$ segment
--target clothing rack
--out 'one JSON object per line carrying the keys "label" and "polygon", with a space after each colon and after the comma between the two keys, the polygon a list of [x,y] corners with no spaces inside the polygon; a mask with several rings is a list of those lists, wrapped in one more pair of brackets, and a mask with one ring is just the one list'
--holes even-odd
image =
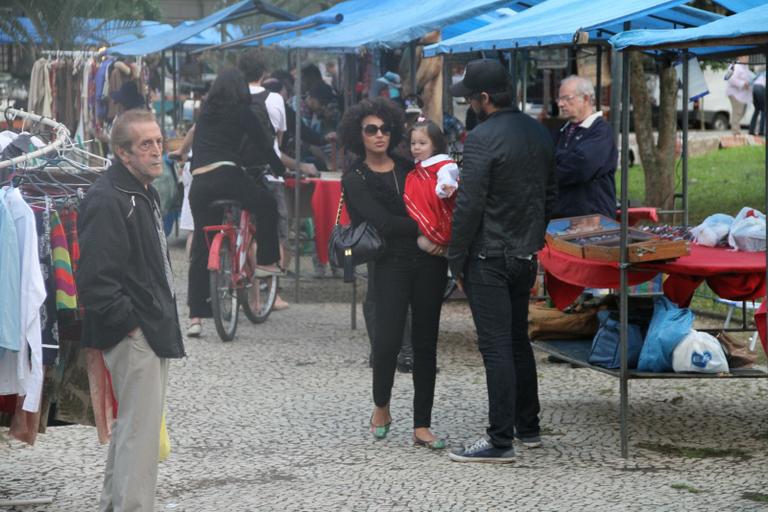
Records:
{"label": "clothing rack", "polygon": [[64,57],[91,57],[96,56],[102,53],[97,51],[79,50],[42,50],[41,54],[45,56]]}
{"label": "clothing rack", "polygon": [[69,142],[70,133],[64,124],[56,122],[55,120],[32,113],[21,110],[11,108],[7,108],[4,112],[6,120],[9,122],[17,118],[31,121],[51,128],[55,135],[54,139],[44,147],[8,160],[0,161],[0,169],[17,165],[29,161],[57,150]]}

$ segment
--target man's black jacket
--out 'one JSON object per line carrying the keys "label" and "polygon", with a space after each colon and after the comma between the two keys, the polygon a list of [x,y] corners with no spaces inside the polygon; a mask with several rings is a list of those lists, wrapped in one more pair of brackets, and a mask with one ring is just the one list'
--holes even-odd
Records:
{"label": "man's black jacket", "polygon": [[454,276],[462,275],[467,257],[522,256],[527,256],[542,248],[546,228],[556,195],[554,144],[543,124],[514,109],[502,109],[492,114],[469,133],[465,142],[463,162],[453,220],[452,239],[448,254],[450,267]]}
{"label": "man's black jacket", "polygon": [[159,357],[177,358],[185,355],[179,324],[175,298],[166,278],[162,251],[152,205],[159,207],[159,196],[153,187],[146,188],[118,161],[93,185],[80,208],[78,227],[81,252],[76,279],[79,297],[84,310],[82,346],[104,349],[114,346],[136,327],[141,327],[151,348]]}

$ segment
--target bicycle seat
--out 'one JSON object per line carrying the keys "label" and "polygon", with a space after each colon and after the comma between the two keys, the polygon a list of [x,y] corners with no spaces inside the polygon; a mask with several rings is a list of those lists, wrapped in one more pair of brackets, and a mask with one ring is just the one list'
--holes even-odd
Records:
{"label": "bicycle seat", "polygon": [[242,209],[242,203],[236,200],[216,200],[209,205],[209,209],[225,209],[227,208]]}

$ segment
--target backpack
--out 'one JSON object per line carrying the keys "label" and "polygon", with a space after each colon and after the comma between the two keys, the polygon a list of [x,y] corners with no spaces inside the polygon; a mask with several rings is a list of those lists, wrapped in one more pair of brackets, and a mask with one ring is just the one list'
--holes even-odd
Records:
{"label": "backpack", "polygon": [[[269,134],[273,140],[276,133],[271,121],[266,105],[266,100],[271,91],[264,90],[251,96],[252,100],[250,108],[255,115],[264,132]],[[240,151],[245,168],[267,164],[264,156],[260,154],[249,140],[247,135],[244,134],[241,144]]]}

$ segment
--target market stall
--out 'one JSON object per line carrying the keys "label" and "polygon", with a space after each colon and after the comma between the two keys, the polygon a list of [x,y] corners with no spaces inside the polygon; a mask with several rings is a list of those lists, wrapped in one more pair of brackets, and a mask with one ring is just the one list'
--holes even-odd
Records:
{"label": "market stall", "polygon": [[[548,247],[541,254],[542,265],[549,273],[556,300],[562,306],[575,297],[583,287],[611,287],[620,289],[619,311],[620,321],[620,367],[614,372],[588,364],[589,350],[556,341],[533,345],[575,364],[604,371],[619,377],[620,393],[621,455],[628,457],[628,379],[649,377],[646,373],[629,372],[627,356],[629,286],[649,280],[661,271],[672,272],[671,290],[675,283],[685,283],[686,294],[705,278],[711,280],[726,279],[734,290],[733,297],[758,297],[765,293],[765,263],[763,254],[747,257],[746,261],[722,260],[723,253],[709,254],[694,248],[690,256],[679,258],[676,263],[632,264],[628,255],[629,221],[622,215],[620,226],[615,230],[617,261],[610,263],[573,257]],[[709,27],[735,17],[723,18],[682,5],[683,1],[669,1],[593,2],[587,11],[576,0],[549,0],[511,18],[426,48],[426,54],[488,50],[548,47],[571,47],[581,43],[605,42],[612,34],[634,27],[649,29],[669,28],[666,30],[645,30],[649,33],[658,32],[674,34],[697,30],[699,34],[708,33]],[[628,54],[624,52],[621,82],[621,211],[628,209],[629,127],[629,69]],[[683,120],[683,219],[687,226],[687,113]],[[701,54],[716,55],[724,51],[722,37],[701,49]],[[688,97],[688,60],[683,56],[683,103],[687,112]],[[765,372],[746,372],[738,376],[767,376]],[[744,2],[739,6],[730,2],[728,7],[736,10],[745,9]],[[763,2],[746,2],[747,8]],[[662,374],[677,377],[683,374]]]}

